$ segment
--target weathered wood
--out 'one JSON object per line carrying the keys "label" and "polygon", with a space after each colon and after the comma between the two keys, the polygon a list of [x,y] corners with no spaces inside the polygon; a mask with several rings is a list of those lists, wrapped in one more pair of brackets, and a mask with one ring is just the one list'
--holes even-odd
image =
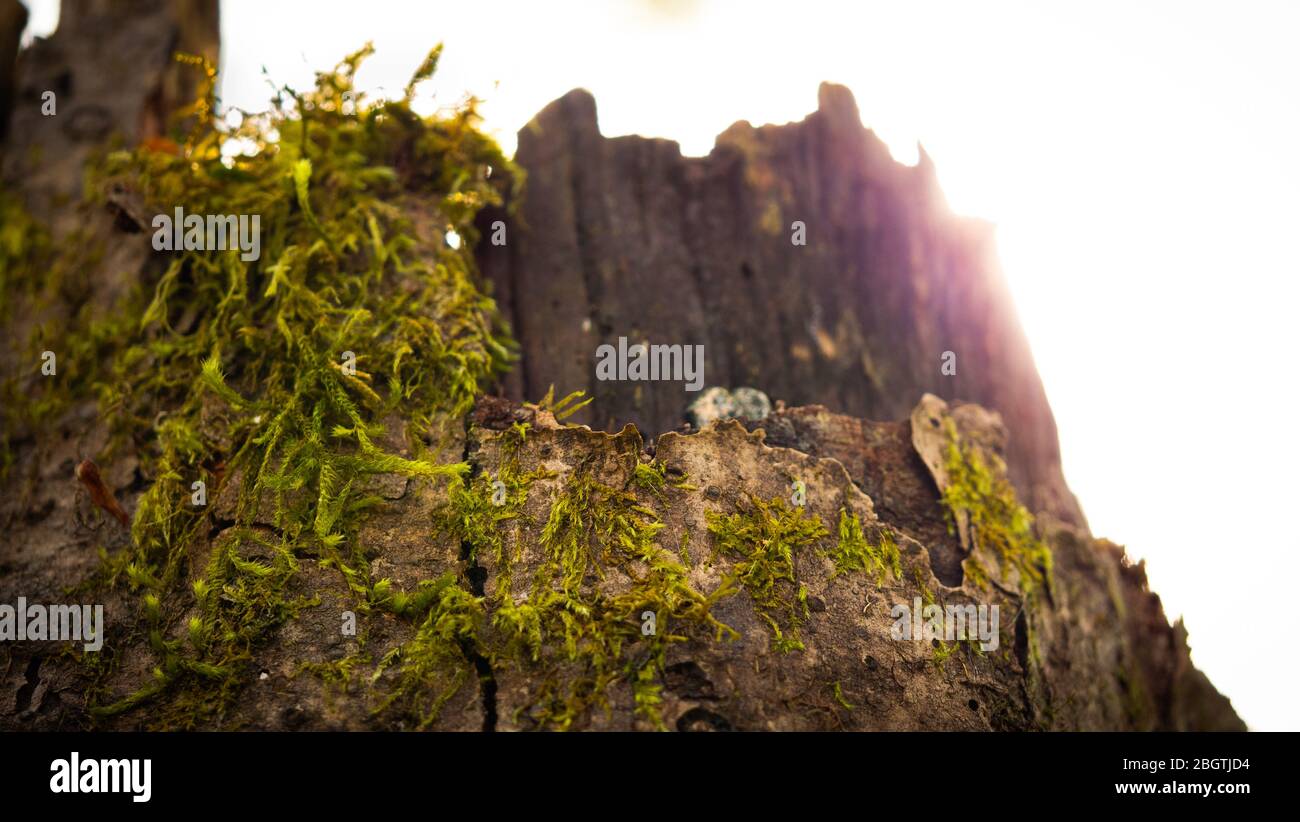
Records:
{"label": "weathered wood", "polygon": [[[820,404],[840,413],[876,419],[902,419],[923,393],[977,402],[1000,413],[1009,431],[1008,460],[1013,481],[1032,508],[1084,526],[1084,516],[1062,477],[1055,422],[996,260],[992,226],[949,213],[927,156],[912,168],[893,161],[885,144],[863,127],[852,94],[844,87],[824,84],[817,111],[798,123],[755,128],[741,121],[724,132],[707,158],[685,158],[671,140],[601,136],[593,96],[577,89],[549,105],[519,134],[517,159],[527,173],[527,188],[514,219],[500,212],[481,215],[480,266],[494,283],[523,346],[523,359],[505,386],[514,399],[537,400],[552,383],[560,390],[586,389],[597,399],[579,420],[613,431],[630,421],[649,433],[676,429],[693,397],[680,382],[606,382],[595,378],[595,348],[625,335],[630,342],[705,345],[705,385],[754,386],[791,405]],[[505,247],[490,243],[490,225],[500,219],[509,225]],[[955,377],[940,373],[944,351],[957,354]],[[805,223],[807,246],[791,244],[795,220]]]}
{"label": "weathered wood", "polygon": [[[82,171],[90,154],[116,136],[127,146],[168,133],[170,114],[195,99],[200,73],[175,61],[176,52],[200,55],[216,66],[219,55],[218,0],[64,0],[58,28],[49,38],[38,38],[17,57],[15,90],[3,169],[4,180],[22,188],[32,212],[51,223],[57,235],[73,229],[79,224],[71,206],[82,194]],[[56,115],[42,114],[42,94],[55,93]]]}

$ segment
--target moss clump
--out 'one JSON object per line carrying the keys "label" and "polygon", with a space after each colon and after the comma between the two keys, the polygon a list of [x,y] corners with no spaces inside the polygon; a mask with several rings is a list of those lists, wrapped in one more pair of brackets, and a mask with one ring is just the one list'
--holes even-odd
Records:
{"label": "moss clump", "polygon": [[[991,465],[975,446],[962,440],[951,418],[945,420],[945,430],[948,440],[945,462],[949,483],[942,497],[950,532],[954,534],[964,516],[976,549],[986,550],[997,559],[1000,576],[1007,580],[1014,570],[1021,595],[1029,604],[1051,577],[1052,557],[1049,547],[1035,535],[1033,517],[1017,499],[1014,489],[1005,476],[1005,467],[994,457]],[[939,668],[963,646],[971,657],[985,655],[977,643],[968,640],[949,643],[937,642],[933,659]],[[975,551],[963,561],[964,573],[975,587],[988,588],[991,574]],[[1041,660],[1036,658],[1031,630],[1031,669],[1041,668]]]}
{"label": "moss clump", "polygon": [[144,591],[141,599],[144,623],[150,646],[160,661],[149,684],[117,702],[91,707],[91,715],[100,718],[115,716],[166,693],[172,698],[148,722],[158,728],[191,729],[220,719],[248,675],[252,654],[267,632],[303,609],[320,603],[316,597],[287,594],[288,584],[299,564],[287,543],[268,538],[270,531],[241,528],[227,534],[214,548],[204,575],[191,586],[193,613],[185,623],[185,632],[173,639],[168,629],[178,605],[191,598],[147,576],[147,570],[132,565],[127,571],[131,585]]}
{"label": "moss clump", "polygon": [[411,720],[417,729],[427,728],[438,716],[442,708],[461,688],[474,671],[473,648],[485,618],[482,598],[474,596],[459,585],[455,575],[447,574],[435,580],[423,583],[415,596],[394,604],[402,615],[419,620],[414,638],[395,648],[383,657],[372,677],[373,684],[391,667],[395,667],[397,674],[395,686],[373,711],[377,715],[393,714]]}
{"label": "moss clump", "polygon": [[646,664],[639,669],[632,683],[636,713],[652,724],[656,730],[667,730],[659,709],[662,700],[660,695],[663,686],[658,682],[656,666],[652,664]]}
{"label": "moss clump", "polygon": [[288,583],[298,569],[298,562],[289,544],[283,540],[268,539],[271,533],[240,529],[221,542],[213,551],[204,576],[192,586],[199,613],[188,622],[188,643],[216,668],[229,669],[235,661],[248,659],[254,643],[268,630],[294,615],[301,609],[319,603],[316,598],[284,596]]}
{"label": "moss clump", "polygon": [[902,574],[900,554],[892,531],[887,528],[878,528],[877,545],[868,540],[863,532],[860,520],[856,514],[851,513],[846,509],[841,509],[838,528],[838,541],[829,554],[835,565],[831,578],[855,572],[866,573],[875,577],[877,585],[883,585],[887,578],[902,579]]}
{"label": "moss clump", "polygon": [[554,395],[554,385],[550,385],[546,395],[537,403],[525,403],[526,407],[547,412],[553,416],[557,422],[564,420],[580,411],[592,402],[594,398],[585,396],[585,390],[577,390],[556,401]]}
{"label": "moss clump", "polygon": [[664,489],[666,485],[681,491],[693,491],[698,490],[695,486],[689,483],[686,473],[678,469],[670,479],[667,466],[661,462],[653,461],[651,462],[638,462],[635,467],[633,481],[640,488],[650,492],[658,499],[664,499]]}
{"label": "moss clump", "polygon": [[[371,583],[363,546],[355,544],[359,522],[381,500],[361,490],[368,475],[393,473],[435,483],[464,475],[469,466],[438,464],[429,445],[457,432],[475,397],[512,360],[511,344],[491,300],[479,286],[473,260],[474,216],[485,205],[501,203],[503,181],[521,179],[496,145],[478,130],[474,100],[450,113],[424,119],[411,111],[412,96],[370,104],[352,86],[369,46],[318,77],[310,92],[281,88],[271,109],[229,129],[215,117],[214,71],[205,65],[205,96],[183,114],[190,129],[175,133],[175,152],[148,147],[108,155],[92,173],[92,192],[118,185],[136,193],[157,213],[261,215],[261,257],[245,261],[239,251],[177,251],[165,258],[154,281],[131,292],[113,314],[123,320],[109,330],[68,328],[76,346],[95,349],[89,362],[106,363],[89,377],[118,446],[133,443],[151,485],[137,504],[130,547],[108,560],[104,580],[138,589],[160,663],[153,682],[97,712],[109,716],[165,696],[177,705],[199,676],[220,684],[210,690],[216,702],[227,702],[249,676],[234,660],[247,656],[302,604],[290,594],[298,561],[308,557],[342,572],[361,612],[378,603],[419,624],[415,646],[401,648],[385,665],[402,664],[397,702],[408,701],[412,683],[441,652],[449,608],[463,604],[440,579],[403,596]],[[206,507],[190,506],[190,483],[205,480],[211,497],[231,497],[236,541],[205,554],[208,533],[232,527]],[[189,643],[171,636],[180,615],[197,609]],[[198,563],[203,593],[182,584]],[[242,554],[248,539],[261,542],[262,559]],[[437,49],[412,80],[412,86],[436,66]],[[454,249],[441,239],[450,230],[465,239]],[[399,436],[388,424],[396,419],[406,424]]]}
{"label": "moss clump", "polygon": [[799,549],[816,543],[829,535],[818,516],[807,516],[803,507],[790,505],[781,497],[766,501],[750,497],[751,510],[730,515],[707,514],[707,523],[717,552],[735,560],[735,566],[720,586],[720,591],[738,583],[749,594],[759,613],[772,629],[775,649],[784,652],[804,649],[798,629],[808,614],[806,590],[796,577],[795,554]]}
{"label": "moss clump", "polygon": [[[625,683],[633,693],[636,713],[652,727],[664,728],[659,712],[662,671],[667,648],[697,631],[707,631],[715,640],[733,632],[710,615],[711,599],[689,585],[686,569],[673,552],[660,548],[656,541],[663,527],[655,513],[636,498],[639,489],[661,499],[665,486],[645,479],[665,476],[661,466],[629,462],[625,488],[602,483],[583,465],[567,478],[551,502],[539,543],[540,557],[521,574],[524,541],[509,539],[508,523],[524,516],[523,505],[537,480],[550,476],[543,468],[524,475],[517,462],[523,439],[511,430],[498,435],[500,460],[493,478],[486,473],[451,488],[447,505],[438,513],[438,527],[461,539],[466,556],[492,560],[495,583],[484,598],[493,629],[465,638],[494,671],[525,670],[534,684],[513,719],[535,727],[565,730],[582,721],[593,709],[608,708],[607,690],[616,683]],[[534,408],[551,410],[546,401]]]}
{"label": "moss clump", "polygon": [[855,706],[847,701],[843,693],[842,686],[839,681],[832,682],[832,694],[835,700],[839,705],[847,710],[854,710]]}
{"label": "moss clump", "polygon": [[[657,710],[664,656],[669,644],[686,641],[691,630],[706,630],[716,639],[733,632],[709,613],[714,600],[689,585],[686,569],[674,554],[657,546],[656,538],[663,527],[654,512],[640,503],[632,490],[610,487],[581,469],[568,480],[551,505],[541,538],[542,559],[532,574],[528,595],[518,599],[499,583],[492,601],[496,634],[491,650],[494,665],[527,668],[538,682],[519,714],[541,727],[568,729],[592,708],[608,708],[606,692],[613,683],[624,680],[633,690],[637,713],[654,727],[664,726]],[[601,581],[615,576],[620,582],[611,593]],[[629,485],[639,487],[635,467],[631,468]],[[510,565],[497,568],[500,577],[512,574]],[[653,614],[653,631],[649,631],[646,613]]]}
{"label": "moss clump", "polygon": [[[989,466],[976,448],[961,440],[951,419],[947,419],[945,428],[948,436],[946,467],[949,483],[942,496],[950,531],[955,534],[960,514],[965,516],[977,547],[989,550],[998,558],[1002,576],[1007,577],[1012,568],[1017,572],[1021,589],[1029,593],[1050,577],[1052,562],[1051,550],[1034,534],[1033,517],[1018,501],[1001,465]],[[987,570],[972,556],[964,565],[976,584],[987,584]]]}
{"label": "moss clump", "polygon": [[[514,719],[539,728],[567,730],[583,720],[592,709],[608,708],[607,689],[620,681],[632,689],[637,714],[653,727],[664,727],[658,709],[665,652],[670,643],[685,641],[687,631],[702,628],[717,638],[733,632],[710,616],[711,600],[688,584],[685,567],[675,554],[659,547],[656,540],[663,527],[654,511],[638,500],[638,491],[662,502],[669,488],[662,464],[642,463],[630,454],[623,488],[600,482],[585,464],[567,478],[551,503],[538,545],[540,556],[521,573],[526,545],[518,528],[511,539],[512,524],[528,522],[525,504],[537,481],[554,476],[542,466],[524,474],[519,457],[530,437],[528,424],[517,424],[496,436],[498,461],[493,470],[449,484],[447,501],[435,515],[435,528],[458,539],[469,563],[489,562],[495,580],[484,598],[492,629],[466,638],[471,655],[488,663],[493,670],[526,669],[535,684]],[[584,405],[579,391],[555,403],[552,392],[529,408],[563,418]],[[646,614],[653,614],[653,630],[648,632]]]}
{"label": "moss clump", "polygon": [[[932,652],[932,660],[939,671],[944,671],[947,662],[955,657],[965,670],[969,672],[966,662],[986,655],[977,640],[969,639],[957,639],[952,641],[936,640]],[[958,652],[964,652],[961,656]]]}
{"label": "moss clump", "polygon": [[[460,542],[464,549],[464,559],[474,566],[485,556],[490,556],[499,568],[509,569],[518,559],[520,545],[510,554],[504,530],[506,524],[522,518],[529,488],[536,480],[549,475],[544,469],[528,474],[521,474],[513,458],[504,460],[500,471],[494,476],[485,473],[448,484],[448,501],[435,513],[435,530],[450,534]],[[496,594],[503,598],[510,594],[512,576],[508,572],[497,575]]]}
{"label": "moss clump", "polygon": [[325,684],[324,697],[326,706],[333,707],[335,695],[349,693],[359,670],[372,662],[370,656],[360,651],[354,651],[341,658],[325,662],[311,661],[300,663],[298,673],[309,673],[319,678]]}
{"label": "moss clump", "polygon": [[634,474],[634,481],[639,487],[648,491],[657,496],[661,496],[663,488],[666,482],[665,468],[662,463],[648,463],[638,462],[635,467]]}

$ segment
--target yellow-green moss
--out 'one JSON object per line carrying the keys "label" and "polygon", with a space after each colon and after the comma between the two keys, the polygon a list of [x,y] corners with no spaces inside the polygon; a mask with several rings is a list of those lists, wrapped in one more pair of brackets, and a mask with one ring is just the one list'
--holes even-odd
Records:
{"label": "yellow-green moss", "polygon": [[[948,437],[945,465],[949,482],[942,497],[951,532],[955,533],[960,514],[966,516],[976,546],[989,551],[998,558],[1004,579],[1015,568],[1023,591],[1032,591],[1050,577],[1052,559],[1050,548],[1034,534],[1033,517],[1018,501],[1001,465],[989,466],[976,448],[961,439],[952,420],[947,418],[945,427]],[[987,571],[977,560],[967,559],[966,568],[977,585],[987,581]]]}
{"label": "yellow-green moss", "polygon": [[877,534],[878,543],[874,544],[865,537],[860,520],[857,515],[841,508],[838,529],[838,540],[829,554],[835,566],[832,577],[858,572],[871,574],[880,586],[891,576],[895,579],[902,579],[901,557],[892,531],[885,527],[879,528]]}
{"label": "yellow-green moss", "polygon": [[[246,657],[302,605],[289,591],[300,559],[311,558],[342,573],[362,612],[377,604],[418,623],[416,638],[387,656],[380,668],[399,666],[398,689],[381,703],[385,711],[402,703],[424,724],[434,706],[415,694],[415,684],[435,662],[456,656],[447,646],[457,615],[475,598],[457,582],[427,581],[408,594],[371,581],[365,552],[356,540],[359,523],[381,500],[360,490],[366,475],[394,473],[430,482],[458,481],[469,466],[439,464],[426,444],[455,434],[478,393],[510,363],[512,344],[473,267],[474,216],[483,206],[500,203],[502,182],[521,178],[494,143],[478,130],[473,100],[452,113],[423,119],[411,110],[411,98],[371,103],[353,89],[353,78],[369,47],[319,75],[312,91],[279,90],[271,112],[247,116],[232,130],[215,119],[214,72],[205,66],[205,97],[184,113],[188,130],[175,132],[176,152],[147,148],[109,154],[93,171],[89,191],[102,192],[110,182],[127,188],[160,214],[180,205],[189,214],[259,214],[262,226],[260,259],[244,262],[238,252],[174,251],[152,285],[132,291],[115,310],[113,328],[67,327],[70,344],[100,366],[88,377],[118,443],[134,441],[151,486],[137,503],[129,548],[107,559],[104,580],[137,588],[159,666],[151,682],[95,712],[103,717],[161,699],[208,719],[207,699],[224,705],[249,675],[232,661]],[[218,527],[212,502],[233,482],[235,536],[204,554],[208,534]],[[410,455],[399,454],[386,441],[387,419],[401,419]],[[172,639],[168,629],[184,611],[198,608],[186,640]],[[208,483],[209,506],[190,506],[190,482]],[[433,238],[417,239],[411,207],[433,223]],[[222,157],[222,145],[236,138],[254,147],[253,153]],[[195,564],[206,567],[199,592],[182,583]],[[464,238],[457,249],[440,242],[449,229]],[[341,366],[346,351],[355,352],[355,374]],[[269,499],[273,522],[258,523]],[[219,683],[200,695],[199,679]],[[0,254],[7,254],[8,235],[0,235]],[[255,542],[260,558],[242,553]],[[435,54],[420,70],[432,71]]]}
{"label": "yellow-green moss", "polygon": [[751,497],[749,510],[730,515],[708,513],[706,517],[716,552],[730,557],[734,562],[733,568],[718,589],[724,591],[734,584],[741,585],[753,601],[759,614],[772,629],[774,648],[783,652],[804,649],[798,630],[808,614],[805,589],[796,576],[795,553],[800,549],[817,543],[829,535],[819,517],[814,515],[809,516],[802,506],[791,506],[781,497],[766,501]]}
{"label": "yellow-green moss", "polygon": [[847,710],[854,710],[855,706],[847,701],[843,693],[842,686],[839,681],[832,682],[832,694],[836,702],[841,706]]}
{"label": "yellow-green moss", "polygon": [[523,514],[529,488],[538,479],[549,475],[543,468],[529,474],[521,474],[514,459],[504,459],[498,475],[481,474],[473,478],[450,483],[447,488],[447,502],[435,513],[435,531],[452,535],[467,549],[465,559],[474,564],[489,555],[504,572],[497,575],[497,596],[509,596],[512,579],[509,570],[518,558],[518,546],[513,554],[508,552],[504,529],[505,524],[519,519]]}
{"label": "yellow-green moss", "polygon": [[[663,727],[657,710],[664,655],[669,644],[686,640],[686,631],[702,629],[717,639],[734,632],[710,615],[711,599],[688,584],[686,569],[672,552],[660,548],[655,541],[663,526],[654,512],[640,503],[631,491],[607,486],[581,469],[568,479],[553,501],[540,539],[541,561],[533,573],[527,597],[517,601],[499,584],[493,602],[495,641],[491,649],[494,666],[526,667],[537,684],[519,713],[539,726],[566,730],[592,709],[607,708],[607,689],[616,681],[625,681],[632,687],[637,712],[654,727]],[[617,575],[621,591],[613,594],[602,590],[598,580]],[[644,613],[654,613],[654,633],[643,633]],[[631,486],[640,487],[633,467]],[[512,569],[503,566],[497,575],[508,575]]]}
{"label": "yellow-green moss", "polygon": [[437,719],[443,706],[455,695],[474,672],[471,649],[481,631],[485,616],[483,598],[475,597],[459,585],[455,575],[448,574],[423,584],[418,594],[402,603],[400,614],[408,616],[422,616],[414,638],[396,647],[382,658],[372,677],[372,685],[391,667],[397,671],[396,684],[374,710],[375,715],[396,715],[410,720],[417,729],[426,728]]}

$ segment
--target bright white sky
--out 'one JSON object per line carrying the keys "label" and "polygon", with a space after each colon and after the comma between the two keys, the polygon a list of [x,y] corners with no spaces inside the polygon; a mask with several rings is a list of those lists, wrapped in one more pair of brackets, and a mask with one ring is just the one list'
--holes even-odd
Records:
{"label": "bright white sky", "polygon": [[[269,94],[262,67],[278,82],[300,86],[369,39],[379,50],[359,75],[361,87],[397,95],[431,44],[447,43],[439,74],[421,89],[426,108],[453,103],[467,90],[484,99],[487,125],[511,151],[516,130],[549,101],[580,85],[596,94],[602,132],[676,138],[688,154],[707,154],[716,135],[737,119],[759,124],[800,119],[815,108],[818,82],[834,80],[852,88],[864,118],[902,162],[915,163],[917,140],[926,145],[953,209],[997,222],[1002,259],[1059,424],[1066,474],[1096,531],[1142,558],[1171,618],[1186,617],[1195,660],[1255,729],[1300,729],[1300,701],[1294,697],[1298,657],[1286,634],[1294,620],[1290,584],[1300,578],[1300,530],[1293,521],[1300,440],[1285,431],[1300,400],[1292,335],[1300,278],[1300,6],[1283,2],[1090,2],[1073,4],[961,2],[749,3],[714,0],[618,0],[614,2],[279,2],[223,0],[223,100],[246,109],[264,109]],[[49,32],[58,18],[54,0],[36,0],[32,31]]]}

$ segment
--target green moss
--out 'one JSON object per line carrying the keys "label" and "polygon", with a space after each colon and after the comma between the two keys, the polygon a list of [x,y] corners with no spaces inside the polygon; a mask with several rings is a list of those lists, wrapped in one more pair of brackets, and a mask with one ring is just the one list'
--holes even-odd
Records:
{"label": "green moss", "polygon": [[37,281],[36,267],[50,259],[51,251],[49,234],[45,227],[33,218],[16,193],[0,188],[0,320],[7,321],[11,318],[14,296],[30,293]]}
{"label": "green moss", "polygon": [[750,595],[760,615],[772,630],[774,647],[781,652],[804,649],[798,629],[808,614],[805,591],[796,576],[795,553],[800,549],[815,543],[829,535],[818,516],[808,516],[803,506],[790,506],[782,497],[765,501],[750,497],[750,510],[730,515],[707,513],[706,518],[716,551],[734,560],[733,569],[718,588],[726,592],[732,585],[739,584]]}
{"label": "green moss", "polygon": [[[460,481],[469,466],[439,464],[432,456],[439,444],[457,433],[475,398],[511,362],[513,345],[473,266],[474,216],[483,206],[501,203],[503,181],[522,179],[496,145],[478,130],[474,104],[427,119],[413,113],[410,99],[372,103],[353,91],[353,78],[369,47],[318,76],[312,91],[280,90],[269,113],[248,116],[233,130],[215,118],[214,73],[205,66],[206,94],[183,114],[188,129],[175,132],[178,152],[142,149],[108,154],[91,173],[88,191],[101,192],[114,183],[138,194],[155,213],[260,214],[261,256],[245,262],[238,251],[178,251],[165,258],[153,282],[124,296],[109,320],[98,324],[67,318],[60,330],[73,354],[59,357],[63,401],[93,392],[114,433],[107,456],[126,446],[137,452],[151,485],[137,503],[128,549],[107,558],[101,580],[139,590],[140,616],[159,664],[153,677],[131,694],[95,708],[97,717],[117,715],[162,700],[154,715],[168,727],[190,727],[217,720],[250,675],[243,661],[306,603],[292,592],[299,562],[307,557],[343,574],[361,612],[377,604],[418,623],[416,639],[381,665],[401,671],[389,706],[403,705],[425,725],[431,703],[413,697],[417,682],[445,649],[448,613],[465,604],[437,579],[405,594],[370,580],[364,546],[356,544],[359,523],[381,500],[360,490],[367,475],[393,473],[470,492]],[[207,481],[209,499],[234,498],[233,526],[190,504],[190,482]],[[27,277],[10,257],[36,255],[16,245],[8,221],[0,239],[3,282]],[[386,422],[401,419],[409,455],[396,452]],[[253,150],[223,158],[222,146],[240,140]],[[50,411],[39,396],[24,408],[28,418]],[[440,241],[449,229],[465,239],[455,250]],[[219,527],[228,538],[210,548],[207,536]],[[416,237],[415,213],[435,236]],[[355,371],[345,365],[344,352],[355,353]],[[201,586],[185,585],[198,566]]]}
{"label": "green moss", "polygon": [[965,669],[966,660],[986,656],[977,639],[967,639],[957,639],[952,641],[936,640],[932,650],[931,658],[937,668],[943,671],[948,660],[956,657],[961,663]]}
{"label": "green moss", "polygon": [[535,404],[529,403],[530,407],[550,413],[558,421],[562,421],[578,412],[591,403],[594,398],[588,397],[584,399],[586,392],[582,390],[572,392],[558,401],[554,400],[554,386],[550,385],[547,393],[541,401]]}
{"label": "green moss", "polygon": [[435,528],[437,532],[450,534],[467,549],[465,559],[471,564],[476,564],[485,556],[491,556],[500,570],[496,581],[498,597],[507,597],[513,580],[509,570],[518,559],[518,544],[513,554],[509,553],[504,530],[505,524],[522,518],[529,489],[535,481],[549,475],[543,468],[529,474],[521,474],[514,458],[503,459],[501,470],[495,477],[485,474],[449,484],[447,502],[435,513]]}
{"label": "green moss", "polygon": [[396,671],[396,683],[374,710],[377,716],[396,716],[411,722],[416,729],[426,728],[436,720],[446,702],[455,695],[474,672],[473,650],[485,619],[483,599],[472,595],[459,585],[455,575],[447,574],[437,579],[422,583],[418,594],[402,601],[400,607],[394,599],[389,601],[404,616],[420,618],[415,636],[392,650],[382,658],[371,680],[373,685],[390,667]]}
{"label": "green moss", "polygon": [[666,481],[664,464],[655,462],[650,463],[638,462],[634,470],[634,482],[641,488],[649,491],[657,496],[661,496]]}
{"label": "green moss", "polygon": [[[607,689],[619,681],[632,688],[637,714],[653,727],[664,727],[658,708],[665,654],[670,644],[686,641],[692,635],[709,635],[714,641],[736,633],[709,613],[714,600],[691,586],[679,558],[656,543],[664,525],[630,490],[610,487],[581,469],[567,480],[552,502],[540,539],[541,560],[532,573],[528,593],[514,592],[500,579],[511,574],[511,565],[497,566],[498,583],[490,599],[494,632],[486,647],[495,668],[514,667],[527,670],[534,685],[516,719],[542,728],[569,729],[595,709],[608,709]],[[634,466],[629,472],[629,489],[639,487]],[[653,632],[649,632],[646,614],[653,614]],[[618,585],[601,586],[605,579],[617,579]]]}
{"label": "green moss", "polygon": [[149,720],[154,727],[192,728],[219,715],[236,695],[254,651],[265,641],[271,630],[306,607],[319,604],[317,597],[287,595],[286,589],[299,564],[286,544],[269,541],[256,531],[238,529],[214,547],[206,572],[191,588],[196,613],[187,620],[184,638],[169,639],[168,622],[174,607],[164,608],[164,595],[170,606],[187,598],[161,584],[136,565],[127,569],[132,586],[146,589],[141,598],[143,621],[150,645],[160,661],[149,684],[117,701],[92,707],[91,715],[100,718],[116,716],[166,693],[174,692],[174,703]]}
{"label": "green moss", "polygon": [[937,600],[934,594],[927,584],[926,576],[918,565],[917,566],[913,568],[913,581],[922,596],[923,602],[926,605],[936,604]]}
{"label": "green moss", "polygon": [[338,659],[330,661],[311,661],[300,663],[298,674],[307,673],[313,675],[320,679],[325,687],[325,699],[327,705],[332,706],[335,694],[348,694],[361,671],[373,663],[370,655],[360,650],[356,650]]}
{"label": "green moss", "polygon": [[963,569],[966,576],[974,586],[983,590],[987,590],[989,586],[989,579],[988,572],[979,558],[972,555],[967,557],[962,564]]}
{"label": "green moss", "polygon": [[635,710],[637,714],[648,722],[657,730],[667,730],[659,709],[662,702],[660,695],[663,686],[657,681],[655,664],[650,663],[639,669],[633,681],[633,686]]}
{"label": "green moss", "polygon": [[854,710],[855,706],[847,701],[843,693],[841,684],[838,680],[832,683],[832,693],[834,698],[837,703],[847,710]]}
{"label": "green moss", "polygon": [[[284,623],[318,601],[300,590],[302,561],[340,573],[360,615],[378,609],[408,623],[411,638],[385,653],[370,673],[376,718],[428,728],[484,661],[528,670],[533,685],[520,714],[541,727],[568,729],[604,706],[615,683],[631,688],[638,717],[659,729],[663,668],[673,643],[737,636],[711,613],[716,604],[745,590],[781,652],[801,649],[809,596],[796,571],[797,554],[829,536],[820,519],[778,497],[730,515],[707,516],[715,552],[732,560],[732,571],[707,595],[689,583],[689,532],[674,550],[658,545],[664,526],[651,506],[692,487],[658,462],[628,464],[623,487],[610,487],[579,466],[552,500],[525,591],[514,590],[523,541],[509,538],[542,471],[523,475],[515,457],[535,433],[521,422],[502,435],[499,473],[474,475],[466,463],[440,464],[434,455],[450,436],[459,436],[474,400],[513,360],[513,345],[474,268],[475,215],[523,177],[478,129],[474,104],[428,119],[412,112],[409,91],[437,66],[436,49],[413,77],[406,99],[369,104],[352,81],[368,47],[319,77],[311,91],[280,90],[272,110],[227,129],[215,116],[214,73],[206,67],[207,93],[187,111],[175,153],[144,148],[107,155],[91,174],[92,200],[113,182],[139,195],[156,213],[259,214],[263,228],[260,259],[245,262],[237,252],[179,251],[160,259],[107,316],[72,298],[95,261],[93,244],[65,243],[57,253],[13,199],[0,192],[0,317],[13,312],[14,300],[71,306],[67,315],[36,322],[28,348],[64,339],[59,381],[6,380],[4,465],[10,461],[8,433],[54,418],[78,398],[94,396],[113,436],[100,460],[130,449],[150,486],[137,503],[129,547],[106,557],[100,581],[138,593],[137,627],[154,656],[152,673],[125,695],[106,693],[117,663],[90,662],[92,715],[105,719],[148,708],[147,724],[168,729],[220,726],[253,673],[250,662]],[[434,515],[433,530],[461,541],[467,563],[495,562],[496,586],[480,593],[454,572],[398,590],[389,579],[374,580],[358,526],[382,500],[363,491],[367,477],[388,472],[445,487],[447,503]],[[979,538],[1028,579],[1050,561],[1002,480],[953,441],[949,511],[971,511]],[[857,516],[841,511],[834,573],[902,577],[893,534],[883,528],[869,541]],[[301,661],[299,669],[345,691],[372,659],[360,649],[339,661]],[[578,391],[555,402],[553,390],[535,407],[563,420],[589,403]],[[209,485],[209,507],[189,505],[190,483],[200,478]],[[222,146],[236,139],[253,150],[223,157]],[[464,239],[455,250],[437,242],[450,229]],[[355,353],[356,371],[343,367],[343,352]],[[415,227],[432,220],[432,244]],[[642,631],[647,611],[655,615],[655,632]],[[397,444],[390,422],[406,425]]]}
{"label": "green moss", "polygon": [[873,544],[864,535],[859,517],[845,509],[841,509],[838,530],[838,540],[829,555],[836,565],[831,578],[856,572],[872,574],[878,585],[883,585],[887,578],[902,579],[902,574],[900,554],[892,531],[886,527],[878,529],[877,544]]}
{"label": "green moss", "polygon": [[[988,466],[976,448],[962,441],[952,420],[948,419],[945,426],[948,437],[946,462],[949,484],[942,496],[951,532],[955,533],[960,515],[965,515],[977,546],[990,552],[999,559],[1002,576],[1006,577],[1012,569],[1017,571],[1022,591],[1032,591],[1050,577],[1052,560],[1050,549],[1034,533],[1032,516],[1017,500],[1014,490],[1005,477],[1002,466]],[[966,568],[977,584],[987,581],[987,571],[976,561],[967,560]]]}

